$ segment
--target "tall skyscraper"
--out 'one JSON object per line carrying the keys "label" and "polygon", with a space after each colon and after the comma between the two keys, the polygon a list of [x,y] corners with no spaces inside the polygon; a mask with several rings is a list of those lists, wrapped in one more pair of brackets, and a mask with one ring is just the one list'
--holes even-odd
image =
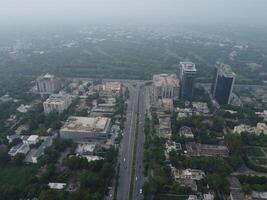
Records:
{"label": "tall skyscraper", "polygon": [[37,78],[36,83],[37,81],[37,88],[39,92],[46,93],[53,93],[59,91],[61,86],[61,82],[60,79],[53,75],[49,74],[45,74]]}
{"label": "tall skyscraper", "polygon": [[221,64],[217,65],[216,64],[215,70],[214,77],[211,89],[211,93],[214,99],[221,105],[226,105],[230,103],[231,97],[232,92],[235,80],[236,75],[235,73],[231,71],[231,69],[229,65]]}
{"label": "tall skyscraper", "polygon": [[197,72],[196,68],[194,63],[190,62],[180,62],[180,97],[182,100],[186,100],[192,102],[193,98],[194,88],[196,72]]}

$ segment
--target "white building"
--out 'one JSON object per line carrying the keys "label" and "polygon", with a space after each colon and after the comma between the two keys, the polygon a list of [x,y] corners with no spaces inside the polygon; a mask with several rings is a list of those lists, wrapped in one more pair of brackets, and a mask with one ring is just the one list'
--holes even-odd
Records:
{"label": "white building", "polygon": [[37,83],[37,88],[38,92],[47,93],[53,93],[59,91],[61,86],[61,82],[60,79],[53,75],[47,73],[47,74],[39,76],[36,81]]}
{"label": "white building", "polygon": [[33,144],[37,144],[39,141],[39,136],[37,135],[32,135],[24,142],[30,145]]}
{"label": "white building", "polygon": [[157,75],[154,75],[153,78],[154,99],[156,102],[158,99],[167,98],[176,98],[178,97],[179,89],[179,82],[175,74],[167,75],[169,74],[161,74]]}
{"label": "white building", "polygon": [[66,184],[67,183],[55,183],[52,182],[48,183],[48,185],[50,189],[54,189],[61,190],[65,188]]}
{"label": "white building", "polygon": [[22,143],[20,143],[14,146],[9,150],[8,154],[13,157],[14,156],[20,153],[20,154],[24,154],[25,155],[29,152],[30,148],[28,144]]}
{"label": "white building", "polygon": [[50,112],[54,112],[61,113],[69,107],[72,101],[71,96],[67,94],[60,93],[58,94],[54,94],[49,97],[43,104],[45,114],[49,114]]}

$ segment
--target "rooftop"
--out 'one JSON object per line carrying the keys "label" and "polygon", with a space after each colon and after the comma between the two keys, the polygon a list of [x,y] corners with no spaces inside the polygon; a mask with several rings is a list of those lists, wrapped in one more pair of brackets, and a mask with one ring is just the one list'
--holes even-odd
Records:
{"label": "rooftop", "polygon": [[169,74],[157,74],[159,75],[154,75],[153,78],[154,85],[158,87],[161,86],[168,86],[177,87],[179,86],[179,82],[175,74],[167,75]]}
{"label": "rooftop", "polygon": [[180,62],[181,68],[182,66],[183,71],[188,72],[196,72],[197,71],[196,68],[195,64],[192,62]]}
{"label": "rooftop", "polygon": [[231,78],[236,76],[236,75],[231,69],[230,65],[224,64],[220,63],[222,64],[220,64],[216,66],[218,70],[218,73],[222,76],[228,77]]}
{"label": "rooftop", "polygon": [[53,94],[49,96],[49,98],[43,103],[62,103],[66,101],[66,99],[67,99],[69,98],[70,100],[70,96],[69,95],[61,93],[57,94]]}
{"label": "rooftop", "polygon": [[75,130],[77,132],[81,132],[88,131],[86,132],[104,131],[109,123],[110,121],[110,119],[105,117],[82,117],[70,116],[62,128],[61,131],[71,131]]}

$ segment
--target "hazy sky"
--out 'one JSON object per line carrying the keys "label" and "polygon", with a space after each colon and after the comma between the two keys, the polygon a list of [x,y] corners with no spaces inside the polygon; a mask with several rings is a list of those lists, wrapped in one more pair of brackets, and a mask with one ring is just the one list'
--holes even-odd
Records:
{"label": "hazy sky", "polygon": [[165,22],[170,23],[181,22],[210,23],[219,22],[251,24],[267,24],[267,0],[0,0],[0,23],[18,23],[39,22],[43,21],[50,22],[58,22],[62,21],[66,22],[85,21],[102,21],[107,22],[116,21],[114,22],[126,21],[130,22],[159,23]]}

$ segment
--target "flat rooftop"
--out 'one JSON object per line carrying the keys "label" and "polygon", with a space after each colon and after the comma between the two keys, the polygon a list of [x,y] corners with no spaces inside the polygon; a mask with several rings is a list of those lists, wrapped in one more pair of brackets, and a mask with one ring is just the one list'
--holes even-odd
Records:
{"label": "flat rooftop", "polygon": [[92,132],[105,131],[106,128],[109,124],[111,120],[109,119],[111,118],[101,117],[80,117],[72,116],[68,118],[63,127],[62,126],[61,131],[66,131],[85,132]]}
{"label": "flat rooftop", "polygon": [[218,72],[219,74],[224,76],[227,77],[235,77],[236,75],[232,70],[230,66],[231,65],[224,64],[220,64],[216,66],[218,70]]}
{"label": "flat rooftop", "polygon": [[183,71],[188,72],[196,72],[197,71],[196,68],[195,64],[192,62],[180,62],[180,64],[182,67]]}
{"label": "flat rooftop", "polygon": [[54,95],[50,95],[48,99],[44,102],[46,104],[49,103],[47,104],[52,103],[61,103],[65,102],[66,99],[70,98],[70,96],[66,94],[52,94]]}
{"label": "flat rooftop", "polygon": [[169,74],[171,75],[165,74],[157,74],[159,75],[154,75],[153,77],[153,81],[154,85],[158,87],[161,86],[168,86],[177,87],[179,86],[179,82],[175,74]]}

